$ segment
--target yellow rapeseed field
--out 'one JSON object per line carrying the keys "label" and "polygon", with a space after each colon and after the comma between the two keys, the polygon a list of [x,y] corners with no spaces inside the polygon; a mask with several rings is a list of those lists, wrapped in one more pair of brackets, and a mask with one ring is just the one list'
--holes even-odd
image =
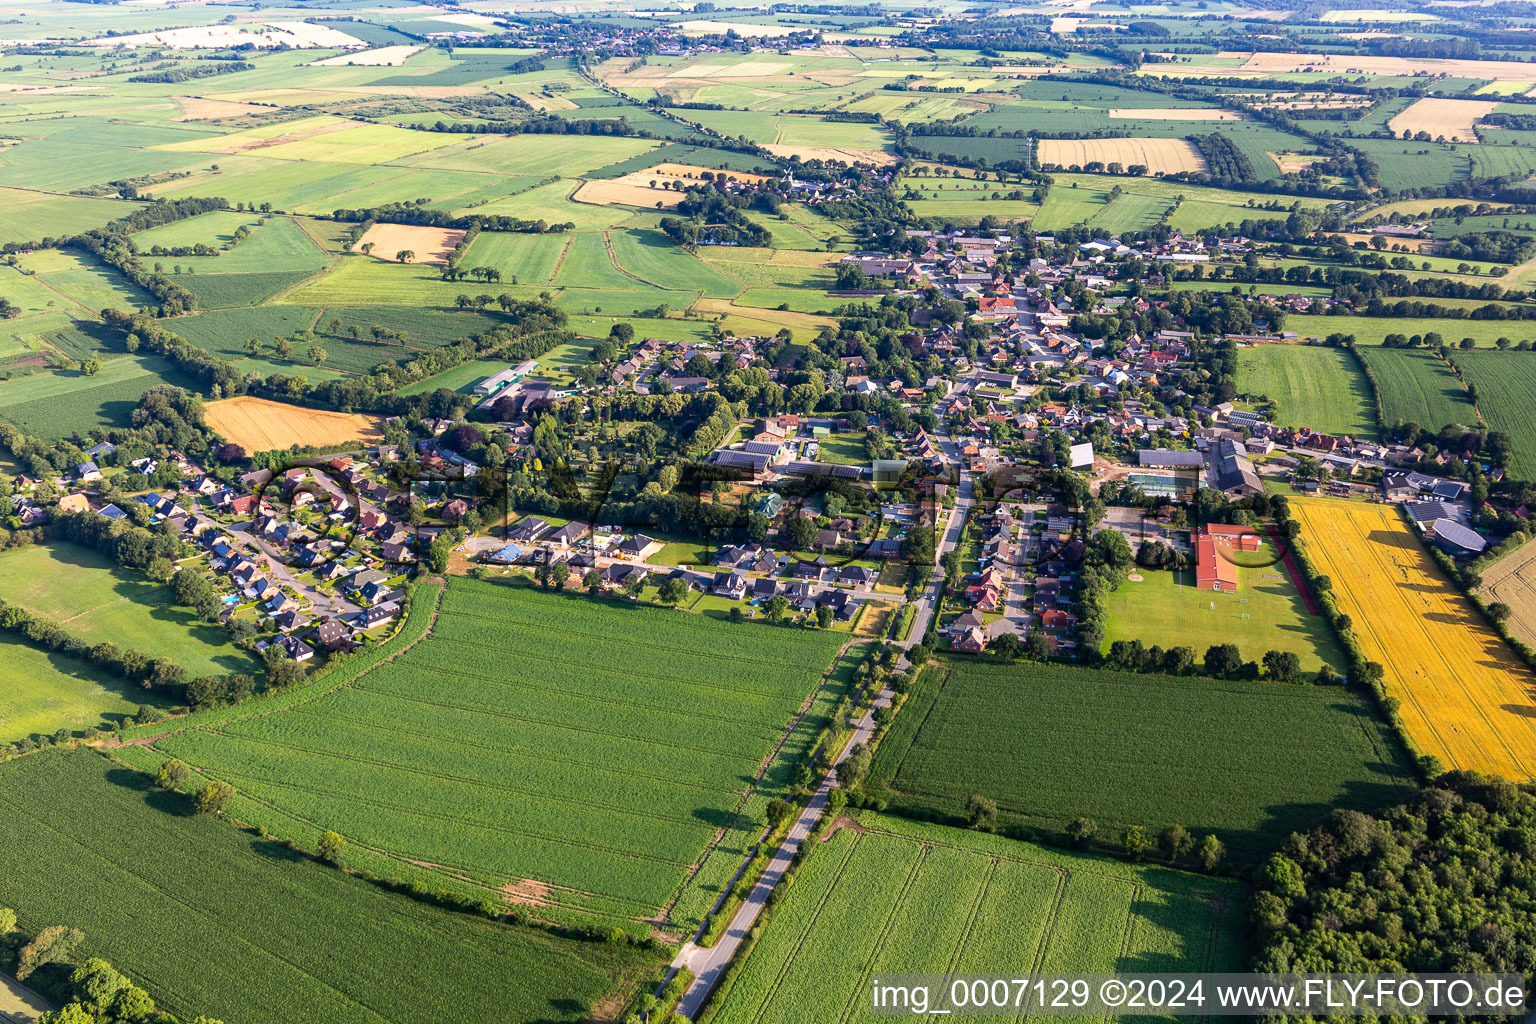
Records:
{"label": "yellow rapeseed field", "polygon": [[1349,616],[1367,658],[1383,664],[1387,693],[1399,698],[1406,730],[1422,751],[1439,756],[1446,766],[1495,773],[1521,781],[1536,775],[1536,677],[1523,665],[1447,579],[1404,524],[1397,507],[1336,500],[1292,498],[1291,508],[1303,527],[1303,544],[1319,570],[1331,578],[1340,610]]}

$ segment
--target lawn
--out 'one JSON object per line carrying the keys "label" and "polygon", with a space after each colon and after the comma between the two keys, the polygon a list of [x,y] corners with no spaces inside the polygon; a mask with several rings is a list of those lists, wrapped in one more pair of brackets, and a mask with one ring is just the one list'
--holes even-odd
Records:
{"label": "lawn", "polygon": [[[1128,581],[1111,595],[1106,609],[1106,642],[1137,639],[1166,648],[1182,645],[1194,648],[1198,660],[1212,644],[1236,643],[1245,660],[1259,661],[1269,649],[1297,653],[1305,673],[1313,674],[1325,664],[1342,675],[1348,664],[1324,619],[1309,614],[1298,591],[1279,564],[1261,568],[1238,565],[1239,590],[1229,594],[1196,589],[1192,572],[1137,570],[1143,581]],[[1273,558],[1273,547],[1266,542],[1263,550]]]}
{"label": "lawn", "polygon": [[843,465],[868,465],[870,461],[864,442],[865,435],[861,433],[852,432],[848,433],[833,434],[819,440],[815,461]]}
{"label": "lawn", "polygon": [[475,384],[509,367],[505,361],[491,360],[476,360],[452,368],[399,390],[398,394],[404,397],[444,388],[462,394],[470,394]]}
{"label": "lawn", "polygon": [[617,990],[622,994],[657,965],[654,953],[556,938],[547,933],[449,913],[375,887],[212,817],[192,817],[183,798],[157,790],[146,777],[84,750],[38,754],[0,765],[0,905],[15,907],[21,926],[29,931],[64,922],[85,932],[84,955],[101,955],[150,991],[160,1007],[186,1019],[204,1013],[241,1024],[285,1024],[297,1020],[353,1024],[427,1024],[448,1019],[476,1024],[584,1020],[590,1006]]}
{"label": "lawn", "polygon": [[39,649],[11,634],[0,635],[0,691],[6,695],[0,711],[0,743],[7,743],[38,734],[51,735],[62,727],[75,734],[90,726],[115,725],[134,714],[141,703],[165,707],[165,699],[84,661]]}
{"label": "lawn", "polygon": [[812,848],[808,859],[770,917],[743,968],[729,975],[714,998],[713,1024],[797,1024],[802,1021],[878,1019],[870,1011],[871,973],[1072,971],[1115,972],[1234,971],[1243,969],[1247,952],[1239,886],[1226,880],[1051,849],[967,830],[914,822],[866,811],[858,814],[858,828],[843,828]]}
{"label": "lawn", "polygon": [[[718,622],[702,616],[453,578],[431,634],[407,654],[312,702],[279,714],[264,714],[261,702],[222,717],[215,731],[193,731],[159,740],[155,748],[232,783],[253,798],[240,812],[278,835],[307,838],[315,825],[336,829],[361,846],[429,870],[434,878],[537,889],[556,907],[633,919],[657,915],[680,894],[672,919],[680,927],[694,922],[738,864],[732,852],[710,851],[717,829],[743,829],[737,812],[774,745],[833,660],[838,638],[817,632]],[[761,811],[749,803],[746,812],[757,828]]]}
{"label": "lawn", "polygon": [[64,541],[20,548],[0,554],[0,594],[8,601],[62,624],[67,631],[92,643],[109,641],[125,648],[136,648],[151,656],[169,658],[186,668],[189,676],[259,671],[259,665],[252,657],[230,644],[222,627],[197,621],[189,610],[172,606],[170,588],[156,585],[137,572],[118,567],[115,562],[88,549]]}
{"label": "lawn", "polygon": [[1433,431],[1453,422],[1476,427],[1478,416],[1464,385],[1444,362],[1425,350],[1360,346],[1356,351],[1373,377],[1379,401],[1383,426],[1390,426],[1399,422],[1415,422]]}
{"label": "lawn", "polygon": [[1359,438],[1376,438],[1377,426],[1371,384],[1350,352],[1338,348],[1286,345],[1247,346],[1239,351],[1237,385],[1239,393],[1268,397],[1276,403],[1274,422],[1287,427],[1305,427],[1331,434],[1344,434]]}
{"label": "lawn", "polygon": [[1238,865],[1262,858],[1292,831],[1309,827],[1338,807],[1378,811],[1415,789],[1405,753],[1363,699],[1341,688],[1131,674],[1054,665],[1000,665],[988,660],[952,659],[925,670],[877,753],[873,775],[893,787],[892,806],[907,814],[934,814],[961,821],[971,794],[996,800],[1001,824],[1059,834],[1080,815],[1093,819],[1104,842],[1114,845],[1124,829],[1135,824],[1156,832],[1177,822],[1196,834],[1215,833]]}

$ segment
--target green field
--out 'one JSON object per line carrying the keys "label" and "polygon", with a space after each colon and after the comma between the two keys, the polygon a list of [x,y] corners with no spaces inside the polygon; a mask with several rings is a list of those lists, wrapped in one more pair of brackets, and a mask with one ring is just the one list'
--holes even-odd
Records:
{"label": "green field", "polygon": [[217,247],[228,245],[233,242],[236,231],[241,227],[252,228],[261,220],[259,213],[227,210],[211,212],[136,232],[131,236],[134,244],[143,254],[156,245],[168,248],[191,246],[199,243]]}
{"label": "green field", "polygon": [[1448,146],[1425,142],[1414,142],[1386,139],[1349,139],[1347,144],[1369,156],[1378,167],[1381,186],[1392,191],[1407,189],[1442,186],[1468,179],[1472,164],[1466,156]]}
{"label": "green field", "polygon": [[1392,349],[1360,346],[1356,351],[1374,375],[1383,424],[1388,427],[1398,422],[1414,422],[1431,430],[1453,423],[1477,426],[1477,413],[1464,386],[1448,366],[1428,351],[1415,349]]}
{"label": "green field", "polygon": [[553,276],[558,262],[571,237],[567,235],[538,235],[497,232],[483,232],[475,239],[460,265],[466,268],[483,266],[495,268],[503,274],[503,280],[510,282],[514,275],[520,283],[534,284],[548,283]]}
{"label": "green field", "polygon": [[102,226],[110,221],[130,215],[139,206],[122,201],[58,195],[46,192],[0,187],[0,207],[6,210],[6,216],[0,227],[0,243],[38,241],[48,237],[58,237]]}
{"label": "green field", "polygon": [[[1229,881],[1046,848],[971,831],[907,821],[866,811],[859,814],[859,829],[843,828],[814,848],[785,897],[778,903],[745,965],[714,994],[712,1024],[797,1024],[804,1021],[880,1020],[871,1010],[871,973],[1234,971],[1244,969],[1247,950],[1238,885]],[[990,1018],[961,1015],[935,1019],[977,1021]]]}
{"label": "green field", "polygon": [[1462,339],[1472,337],[1477,348],[1494,348],[1498,337],[1506,337],[1517,343],[1523,340],[1536,340],[1536,321],[1518,320],[1480,320],[1451,318],[1287,315],[1284,329],[1296,331],[1300,337],[1322,339],[1333,333],[1354,335],[1359,345],[1380,345],[1387,334],[1426,335],[1431,332],[1439,332],[1447,346],[1457,350]]}
{"label": "green field", "polygon": [[107,306],[131,311],[141,305],[154,303],[153,297],[135,285],[114,268],[81,251],[71,250],[41,250],[19,257],[18,266],[36,276],[36,280],[63,298],[74,302],[84,311],[93,316]]}
{"label": "green field", "polygon": [[164,698],[82,660],[42,650],[8,633],[0,635],[0,690],[6,695],[0,710],[0,743],[7,743],[38,734],[51,735],[61,728],[75,734],[90,726],[116,725],[133,716],[140,705],[167,706]]}
{"label": "green field", "polygon": [[0,416],[22,427],[29,434],[50,440],[97,427],[127,427],[131,412],[147,390],[166,383],[190,385],[169,362],[158,357],[132,356],[103,360],[102,369],[92,377],[75,370],[47,371],[0,382]]}
{"label": "green field", "polygon": [[731,298],[741,290],[741,283],[733,277],[722,273],[710,264],[691,254],[660,232],[642,229],[610,232],[609,239],[619,266],[641,280],[662,288],[682,290],[698,290],[708,297]]}
{"label": "green field", "polygon": [[1490,429],[1508,434],[1512,443],[1512,455],[1509,466],[1510,474],[1521,480],[1536,480],[1536,419],[1532,415],[1532,402],[1536,392],[1536,352],[1474,352],[1456,352],[1454,357],[1470,385],[1476,388],[1479,408]]}
{"label": "green field", "polygon": [[1282,426],[1305,427],[1331,434],[1344,434],[1358,438],[1376,438],[1377,426],[1370,382],[1349,352],[1338,348],[1286,345],[1247,346],[1239,351],[1237,385],[1239,393],[1271,398],[1275,403],[1274,421]]}
{"label": "green field", "polygon": [[87,938],[83,954],[103,956],[150,991],[161,1007],[188,1019],[203,1012],[237,1024],[289,1024],[297,1020],[358,1024],[428,1024],[449,1019],[479,1024],[584,1020],[589,1006],[613,991],[631,988],[638,974],[655,968],[655,954],[554,938],[546,933],[450,913],[376,888],[212,817],[192,817],[185,799],[156,790],[146,777],[87,751],[41,753],[0,765],[0,905],[15,907],[22,927],[32,932],[59,922],[80,928]]}
{"label": "green field", "polygon": [[[1198,661],[1212,644],[1235,643],[1246,660],[1259,661],[1269,649],[1297,653],[1305,673],[1313,674],[1325,664],[1342,675],[1348,664],[1325,621],[1309,613],[1298,591],[1279,564],[1263,568],[1236,566],[1239,589],[1232,593],[1219,593],[1195,588],[1193,572],[1140,570],[1143,581],[1127,581],[1107,600],[1105,628],[1106,642],[1140,639],[1147,647],[1156,644],[1166,648],[1183,645],[1194,649]],[[1265,541],[1262,552],[1273,558],[1273,547]]]}
{"label": "green field", "polygon": [[1336,806],[1378,811],[1414,788],[1406,756],[1372,710],[1357,696],[1338,688],[1131,674],[1051,665],[1013,665],[955,659],[926,670],[877,752],[873,775],[895,789],[892,807],[961,818],[972,793],[996,800],[1001,824],[1059,832],[1080,815],[1096,821],[1102,840],[1114,845],[1124,828],[1137,824],[1155,832],[1177,822],[1195,833],[1215,833],[1238,864],[1262,858],[1290,831],[1311,826]]}
{"label": "green field", "polygon": [[146,262],[163,262],[168,272],[176,265],[196,274],[231,274],[270,273],[276,271],[300,271],[313,272],[327,265],[333,258],[319,247],[291,217],[272,217],[251,232],[245,240],[221,255],[205,257],[147,257]]}
{"label": "green field", "polygon": [[[706,860],[693,885],[720,884],[738,864],[733,855],[708,856],[715,830],[739,828],[735,813],[764,760],[832,660],[838,640],[825,634],[732,624],[654,608],[626,606],[454,579],[430,637],[402,657],[313,703],[281,714],[234,715],[227,726],[164,738],[155,747],[229,781],[262,803],[251,812],[276,835],[295,835],[294,815],[343,833],[358,844],[497,888],[523,882],[549,886],[552,904],[633,918],[654,915],[682,890],[691,864]],[[713,897],[690,896],[674,912],[680,923],[694,920]]]}
{"label": "green field", "polygon": [[64,541],[0,552],[0,592],[6,600],[64,625],[65,630],[92,643],[111,642],[157,657],[167,657],[186,667],[189,677],[260,669],[252,657],[231,644],[221,626],[199,622],[189,610],[172,606],[170,588],[159,586],[91,550]]}

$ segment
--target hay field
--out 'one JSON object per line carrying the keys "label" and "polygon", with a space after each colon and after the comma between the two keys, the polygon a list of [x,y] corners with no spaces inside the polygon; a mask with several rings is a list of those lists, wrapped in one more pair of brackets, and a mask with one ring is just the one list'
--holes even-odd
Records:
{"label": "hay field", "polygon": [[1479,142],[1474,126],[1477,121],[1491,113],[1499,102],[1432,98],[1421,98],[1391,119],[1387,124],[1400,137],[1404,131],[1425,132],[1432,138],[1443,137],[1451,141],[1466,142]]}
{"label": "hay field", "polygon": [[1096,161],[1106,164],[1117,162],[1126,167],[1136,164],[1146,165],[1150,174],[1176,173],[1181,171],[1202,172],[1206,170],[1205,161],[1193,144],[1183,139],[1161,138],[1112,138],[1076,140],[1042,139],[1038,141],[1037,159],[1040,164],[1054,164],[1062,167],[1083,166]]}
{"label": "hay field", "polygon": [[787,158],[798,157],[804,161],[820,160],[854,164],[861,163],[882,166],[896,163],[898,158],[894,155],[883,150],[858,148],[843,148],[799,145],[767,144],[762,147],[776,156]]}
{"label": "hay field", "polygon": [[1240,76],[1266,76],[1274,73],[1317,72],[1332,74],[1362,74],[1407,77],[1418,73],[1441,74],[1484,80],[1489,79],[1527,81],[1531,80],[1531,65],[1517,61],[1425,58],[1343,54],[1265,52],[1250,53],[1225,51],[1215,54],[1216,58],[1246,58],[1240,67],[1223,67],[1220,74]]}
{"label": "hay field", "polygon": [[682,188],[700,184],[703,174],[729,174],[743,181],[759,182],[769,180],[765,176],[733,171],[723,172],[701,166],[673,163],[661,163],[649,168],[631,172],[615,178],[589,180],[571,196],[574,201],[598,205],[627,205],[650,209],[671,209],[676,207],[683,197],[683,192],[671,190],[668,186],[675,183]]}
{"label": "hay field", "polygon": [[420,45],[398,45],[382,47],[364,51],[342,54],[312,62],[312,66],[396,66],[404,64],[407,59],[424,48]]}
{"label": "hay field", "polygon": [[1344,501],[1292,498],[1291,509],[1303,526],[1304,543],[1319,571],[1331,577],[1340,611],[1350,616],[1366,657],[1384,666],[1386,691],[1401,701],[1400,711],[1409,735],[1423,752],[1437,755],[1448,768],[1475,769],[1523,781],[1536,775],[1536,679],[1438,569],[1392,507]]}
{"label": "hay field", "polygon": [[296,444],[302,446],[321,446],[357,440],[375,440],[381,436],[377,417],[309,409],[250,396],[208,402],[205,408],[205,421],[224,438],[253,452],[286,449]]}
{"label": "hay field", "polygon": [[1503,602],[1512,610],[1506,624],[1512,634],[1527,644],[1536,646],[1536,540],[1532,540],[1498,561],[1482,573],[1483,583],[1478,593],[1488,602]]}
{"label": "hay field", "polygon": [[1112,108],[1107,111],[1110,119],[1148,119],[1178,121],[1237,121],[1245,119],[1237,112],[1216,108],[1187,107],[1183,108]]}
{"label": "hay field", "polygon": [[398,253],[408,250],[415,254],[409,262],[438,265],[445,265],[448,257],[464,236],[465,231],[430,227],[389,224],[375,224],[366,231],[354,246],[354,251],[363,252],[363,246],[371,243],[374,247],[371,253],[373,258],[391,262],[404,262],[396,258]]}
{"label": "hay field", "polygon": [[643,172],[633,172],[619,178],[587,181],[571,197],[574,201],[596,205],[623,205],[654,209],[674,209],[683,197],[683,193],[660,188],[650,188],[649,181],[675,180]]}

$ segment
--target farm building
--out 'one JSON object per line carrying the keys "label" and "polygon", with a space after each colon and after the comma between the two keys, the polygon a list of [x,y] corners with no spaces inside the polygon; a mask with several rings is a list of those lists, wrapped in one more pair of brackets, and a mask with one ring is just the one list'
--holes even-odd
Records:
{"label": "farm building", "polygon": [[1190,451],[1166,449],[1147,449],[1137,452],[1139,465],[1144,468],[1181,468],[1186,469],[1203,467],[1205,463],[1205,456],[1197,451]]}
{"label": "farm building", "polygon": [[1428,532],[1431,540],[1443,551],[1455,557],[1470,557],[1481,553],[1486,547],[1486,540],[1472,530],[1449,518],[1439,518],[1432,521]]}

